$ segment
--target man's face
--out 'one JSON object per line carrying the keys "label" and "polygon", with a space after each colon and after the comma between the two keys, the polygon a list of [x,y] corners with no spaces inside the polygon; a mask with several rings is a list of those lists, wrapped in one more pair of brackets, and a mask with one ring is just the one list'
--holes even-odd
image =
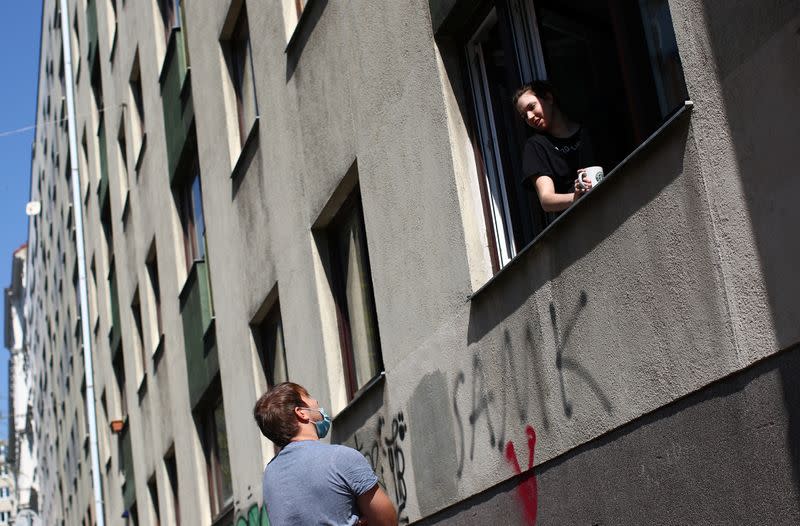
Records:
{"label": "man's face", "polygon": [[540,98],[531,91],[527,91],[518,98],[516,109],[528,125],[540,131],[547,131],[550,127],[552,115],[552,96],[548,95]]}

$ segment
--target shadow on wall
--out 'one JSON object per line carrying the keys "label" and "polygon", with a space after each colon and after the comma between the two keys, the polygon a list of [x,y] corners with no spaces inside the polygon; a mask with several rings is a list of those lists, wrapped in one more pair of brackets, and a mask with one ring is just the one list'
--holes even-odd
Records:
{"label": "shadow on wall", "polygon": [[307,3],[307,8],[303,13],[294,34],[290,45],[287,45],[286,54],[287,58],[286,73],[286,80],[288,82],[293,77],[299,61],[305,47],[328,3],[328,0],[315,0]]}
{"label": "shadow on wall", "polygon": [[[800,294],[800,278],[797,272],[797,263],[800,259],[800,238],[794,226],[800,225],[800,208],[796,205],[800,187],[797,152],[800,140],[800,0],[703,0],[710,43],[716,64],[739,174],[766,289],[777,341],[783,350],[800,341],[800,310],[797,305]],[[795,486],[800,490],[800,402],[796,391],[797,373],[781,367],[781,371],[789,420],[787,441],[792,454]]]}
{"label": "shadow on wall", "polygon": [[[563,271],[602,243],[635,213],[653,200],[683,172],[690,126],[689,118],[676,123],[655,140],[649,147],[585,198],[585,206],[577,206],[558,224],[533,246],[524,251],[498,275],[490,286],[471,299],[468,332],[468,343],[473,345],[532,298],[535,292],[560,275]],[[648,184],[642,184],[642,177],[646,177]],[[601,202],[612,194],[613,199]]]}

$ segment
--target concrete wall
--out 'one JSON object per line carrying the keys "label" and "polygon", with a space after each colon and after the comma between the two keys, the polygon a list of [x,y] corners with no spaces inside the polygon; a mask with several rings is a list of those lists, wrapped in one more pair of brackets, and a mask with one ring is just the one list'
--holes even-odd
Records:
{"label": "concrete wall", "polygon": [[[497,512],[530,523],[536,510],[530,465],[538,465],[539,516],[543,522],[638,522],[649,509],[677,522],[715,519],[684,507],[671,511],[675,502],[702,503],[687,481],[715,481],[734,468],[733,456],[745,457],[753,481],[797,462],[796,448],[775,441],[793,420],[759,435],[756,427],[731,425],[763,400],[776,421],[788,419],[772,373],[748,368],[800,341],[795,303],[798,281],[791,269],[799,244],[788,225],[796,223],[790,155],[800,136],[798,113],[800,2],[671,0],[670,5],[693,110],[686,113],[483,288],[491,274],[477,191],[475,164],[465,125],[464,82],[457,64],[460,49],[436,32],[448,17],[473,9],[476,2],[405,0],[389,2],[318,0],[311,2],[288,46],[282,11],[269,3],[247,2],[259,114],[254,143],[242,152],[231,107],[230,87],[219,42],[233,2],[190,1],[185,12],[211,277],[236,518],[258,513],[261,473],[273,450],[252,425],[251,406],[265,386],[248,325],[269,296],[279,293],[290,378],[303,384],[335,414],[332,440],[357,447],[368,457],[405,521],[472,520]],[[138,176],[130,165],[130,217],[123,223],[124,186],[116,164],[109,161],[112,211],[139,518],[145,524],[154,521],[146,480],[156,475],[162,519],[171,505],[161,458],[174,444],[178,464],[182,521],[210,524],[203,459],[189,401],[178,295],[185,278],[177,212],[170,194],[158,78],[164,51],[152,2],[119,4],[116,50],[110,59],[111,32],[99,34],[109,144],[113,146],[137,46],[145,101],[147,145]],[[360,187],[386,376],[354,403],[347,406],[333,305],[313,230],[356,175]],[[158,250],[166,345],[161,361],[137,365],[130,302],[136,286],[145,283],[144,259],[154,239]],[[776,496],[798,483],[795,473],[748,497],[778,522],[795,519],[797,510]],[[90,195],[86,211],[89,253],[107,273],[96,196]],[[746,369],[756,394],[711,397],[715,382]],[[745,484],[740,492],[713,491],[709,503],[738,520]],[[97,338],[98,393],[114,382],[106,344]],[[92,115],[86,69],[78,82],[79,115]],[[108,516],[116,521],[124,509],[115,488],[107,493]],[[706,453],[723,436],[729,441],[709,474]],[[777,453],[754,456],[747,445],[776,444]],[[577,500],[566,490],[594,486],[603,490]],[[673,451],[669,436],[687,451],[660,461],[658,451]],[[647,488],[676,481],[664,497],[646,494]],[[101,308],[98,335],[108,334],[108,318]],[[98,2],[100,21],[108,20],[108,2]],[[626,481],[611,485],[603,469]],[[717,418],[699,427],[706,413]]]}

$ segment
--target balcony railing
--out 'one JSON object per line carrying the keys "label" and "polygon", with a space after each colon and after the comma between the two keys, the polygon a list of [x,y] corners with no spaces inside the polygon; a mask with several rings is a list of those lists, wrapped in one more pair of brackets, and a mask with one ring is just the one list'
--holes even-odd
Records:
{"label": "balcony railing", "polygon": [[175,176],[194,118],[191,94],[191,84],[183,33],[181,27],[175,27],[171,32],[159,80],[163,107],[169,177],[171,183]]}
{"label": "balcony railing", "polygon": [[197,260],[193,264],[180,295],[180,305],[183,328],[189,386],[190,400],[193,408],[198,402],[219,371],[218,358],[212,313],[210,282],[207,263],[203,260]]}

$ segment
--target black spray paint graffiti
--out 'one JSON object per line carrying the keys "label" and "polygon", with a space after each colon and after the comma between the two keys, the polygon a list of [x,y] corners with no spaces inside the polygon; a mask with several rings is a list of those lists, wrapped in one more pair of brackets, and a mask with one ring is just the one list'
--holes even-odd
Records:
{"label": "black spray paint graffiti", "polygon": [[403,413],[399,411],[390,422],[388,434],[383,434],[386,423],[382,415],[377,419],[377,426],[373,438],[364,442],[360,442],[357,434],[354,435],[354,447],[366,457],[378,477],[379,483],[383,490],[392,497],[397,507],[399,522],[406,525],[409,521],[404,514],[404,510],[407,503],[407,485],[405,479],[406,462],[402,444],[406,436],[407,428]]}
{"label": "black spray paint graffiti", "polygon": [[563,370],[568,370],[580,377],[583,381],[594,393],[607,413],[611,414],[611,403],[598,384],[587,370],[575,360],[564,356],[568,341],[576,324],[579,313],[589,303],[586,293],[582,290],[579,304],[567,322],[563,334],[559,334],[559,328],[555,305],[551,302],[549,306],[549,310],[554,340],[556,344],[556,367],[558,371],[560,390],[564,412],[567,417],[571,417],[573,412],[573,406],[568,397]]}
{"label": "black spray paint graffiti", "polygon": [[[515,351],[509,330],[504,331],[503,349],[487,359],[490,366],[488,371],[480,353],[474,353],[472,363],[472,373],[468,380],[464,371],[459,371],[454,380],[452,391],[452,404],[457,430],[461,438],[458,448],[458,467],[456,473],[458,477],[462,476],[467,456],[465,429],[467,422],[470,427],[469,460],[474,460],[476,445],[476,430],[479,425],[484,425],[490,446],[503,453],[506,443],[506,431],[509,426],[514,430],[518,426],[527,424],[530,396],[534,392],[538,393],[540,416],[545,429],[550,428],[546,402],[547,394],[547,383],[541,372],[546,369],[542,354],[536,352],[532,325],[527,323],[521,344]],[[582,291],[576,309],[560,330],[555,304],[550,304],[550,318],[556,350],[555,361],[564,415],[571,419],[574,407],[568,396],[565,371],[575,374],[595,395],[606,412],[611,413],[612,404],[590,373],[574,359],[566,356],[569,340],[580,313],[588,302],[587,294]],[[467,412],[458,403],[461,387],[469,388],[469,403]],[[509,422],[507,416],[511,410],[519,421]]]}

